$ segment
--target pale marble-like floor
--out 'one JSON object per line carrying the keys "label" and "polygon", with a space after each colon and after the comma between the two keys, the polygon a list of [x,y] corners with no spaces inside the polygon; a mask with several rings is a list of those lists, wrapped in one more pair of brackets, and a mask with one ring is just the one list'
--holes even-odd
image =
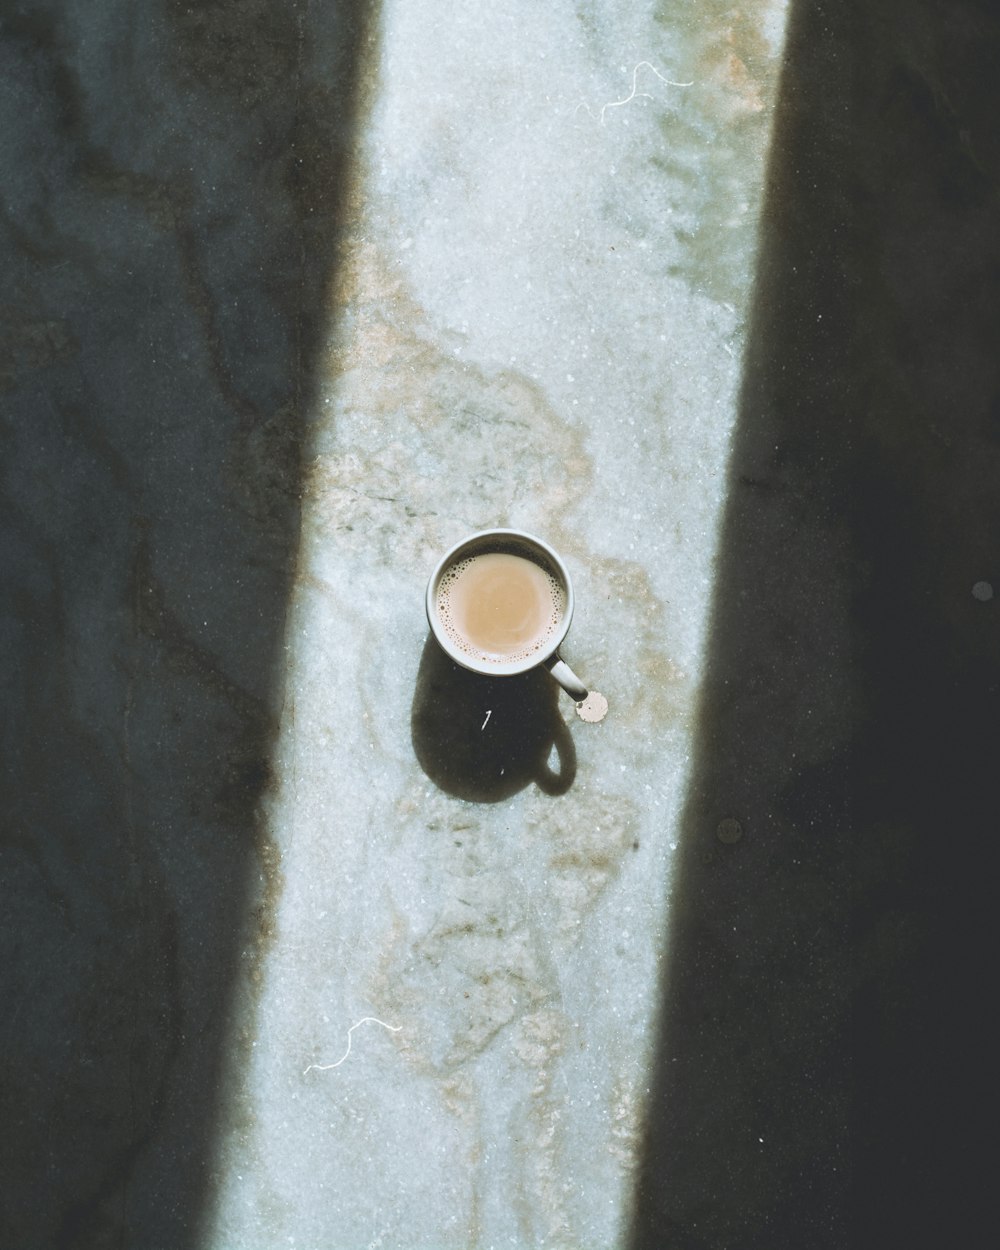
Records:
{"label": "pale marble-like floor", "polygon": [[[775,4],[368,0],[20,0],[0,7],[0,1190],[0,1247],[15,1250],[881,1250],[992,1246],[995,1119],[993,835],[1000,736],[1000,373],[1000,18],[988,0],[793,0]],[[532,528],[563,551],[578,593],[566,660],[611,702],[604,723],[584,724],[547,674],[485,682],[453,667],[427,639],[423,585],[439,552],[472,529],[501,523]]]}
{"label": "pale marble-like floor", "polygon": [[[274,932],[245,1021],[250,1046],[236,1049],[212,1247],[613,1247],[625,1235],[665,965],[665,904],[688,765],[717,529],[735,408],[783,16],[780,2],[735,14],[728,5],[539,5],[513,0],[489,6],[386,0],[366,67],[364,118],[353,160],[350,210],[336,282],[329,293],[330,328],[308,450],[304,528],[286,644],[288,665],[271,825],[282,863]],[[516,698],[453,675],[426,644],[423,587],[438,554],[467,533],[498,524],[530,529],[555,544],[571,566],[579,606],[564,655],[612,707],[603,725],[585,725],[546,677]],[[481,735],[482,753],[449,785],[447,755]],[[557,780],[535,784],[551,743]]]}

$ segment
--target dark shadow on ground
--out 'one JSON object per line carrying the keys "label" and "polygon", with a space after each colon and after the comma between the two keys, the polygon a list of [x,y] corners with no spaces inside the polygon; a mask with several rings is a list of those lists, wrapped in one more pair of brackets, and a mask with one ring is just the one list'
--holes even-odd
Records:
{"label": "dark shadow on ground", "polygon": [[423,651],[415,687],[411,716],[412,741],[417,759],[429,779],[442,790],[457,797],[476,802],[495,802],[510,797],[533,782],[548,795],[562,795],[572,787],[576,772],[576,755],[572,736],[560,713],[560,688],[546,668],[539,668],[517,676],[491,678],[465,669],[451,660],[429,635]]}
{"label": "dark shadow on ground", "polygon": [[277,718],[286,602],[298,543],[301,452],[327,307],[370,5],[338,2],[307,6],[260,0],[39,3],[4,6],[0,21],[0,270],[5,275],[0,321],[2,764],[0,783],[0,1052],[3,1062],[0,1146],[0,1243],[12,1247],[194,1247],[210,1191],[218,1091],[235,973],[263,953],[278,875],[260,812]]}
{"label": "dark shadow on ground", "polygon": [[987,1026],[995,963],[992,851],[996,834],[1000,721],[1000,604],[980,582],[1000,588],[1000,38],[995,5],[907,0],[853,4],[793,3],[709,642],[699,733],[673,896],[659,1045],[630,1243],[633,1250],[840,1250],[988,1245],[995,1234],[986,1142],[995,1136],[995,1063]]}

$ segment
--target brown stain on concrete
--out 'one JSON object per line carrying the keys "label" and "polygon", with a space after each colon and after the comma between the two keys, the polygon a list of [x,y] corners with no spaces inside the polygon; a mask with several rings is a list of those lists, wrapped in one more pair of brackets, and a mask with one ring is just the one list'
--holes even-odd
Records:
{"label": "brown stain on concrete", "polygon": [[[339,550],[347,566],[373,560],[395,577],[430,568],[440,551],[471,530],[498,525],[524,526],[546,536],[581,570],[577,594],[590,596],[589,634],[570,642],[611,700],[611,713],[599,732],[614,732],[615,718],[642,737],[662,721],[686,717],[689,682],[665,649],[664,611],[641,564],[596,555],[582,543],[571,516],[586,505],[595,474],[582,431],[562,418],[537,382],[511,369],[488,370],[462,360],[459,343],[445,343],[372,233],[360,225],[346,244],[333,297],[341,308],[339,333],[328,349],[325,372],[331,420],[317,434],[306,487],[317,541]],[[450,870],[438,919],[423,934],[400,933],[398,920],[372,984],[372,998],[400,1017],[419,1022],[402,1048],[415,1067],[448,1082],[558,991],[554,974],[538,950],[539,922],[519,901],[520,891],[503,857],[481,845],[488,835],[475,813],[463,807],[461,829],[433,851]],[[518,835],[524,853],[543,857],[551,870],[550,911],[557,943],[577,941],[583,921],[618,874],[636,841],[640,816],[632,777],[579,801],[572,791],[558,803],[529,806]],[[450,801],[416,783],[396,803],[409,824],[423,810],[430,830],[440,828]],[[444,1004],[434,991],[448,987]]]}

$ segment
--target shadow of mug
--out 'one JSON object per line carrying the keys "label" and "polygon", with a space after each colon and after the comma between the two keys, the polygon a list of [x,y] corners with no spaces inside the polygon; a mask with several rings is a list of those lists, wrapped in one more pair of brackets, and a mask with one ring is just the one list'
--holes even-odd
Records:
{"label": "shadow of mug", "polygon": [[[576,777],[576,759],[573,739],[559,711],[559,686],[543,667],[513,676],[492,677],[471,672],[451,660],[429,635],[425,644],[416,681],[411,716],[411,736],[416,757],[428,778],[444,792],[466,800],[487,803],[508,798],[533,782],[549,796],[566,793]],[[559,767],[549,766],[554,752]]]}

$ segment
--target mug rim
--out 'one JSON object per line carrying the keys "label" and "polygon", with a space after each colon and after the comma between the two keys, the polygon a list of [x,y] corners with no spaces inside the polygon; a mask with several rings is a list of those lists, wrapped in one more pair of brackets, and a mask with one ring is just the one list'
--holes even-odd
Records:
{"label": "mug rim", "polygon": [[[444,553],[435,566],[428,581],[425,597],[425,608],[430,629],[436,641],[450,658],[467,670],[486,676],[512,676],[527,672],[548,662],[557,653],[569,630],[575,603],[572,582],[564,561],[550,544],[528,531],[512,528],[498,527],[475,532],[458,541]],[[528,658],[510,663],[478,662],[451,642],[439,624],[434,606],[437,588],[442,575],[463,549],[471,545],[493,537],[523,540],[526,545],[538,547],[552,563],[558,573],[566,594],[566,605],[560,627],[551,637],[544,647]]]}

